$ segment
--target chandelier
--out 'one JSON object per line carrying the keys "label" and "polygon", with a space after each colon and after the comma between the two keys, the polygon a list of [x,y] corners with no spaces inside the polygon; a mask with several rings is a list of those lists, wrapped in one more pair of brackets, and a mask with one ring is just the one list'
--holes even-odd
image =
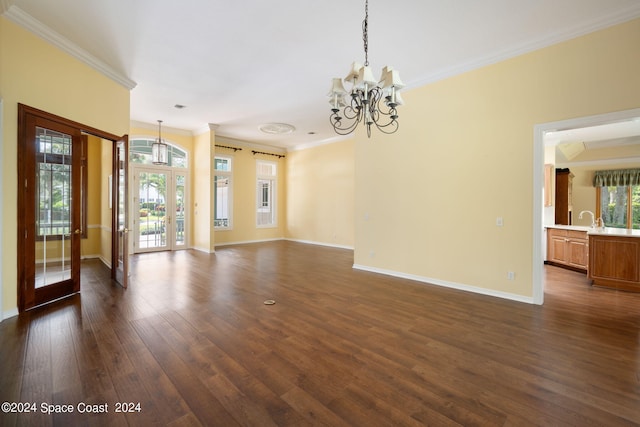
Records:
{"label": "chandelier", "polygon": [[396,132],[399,125],[396,107],[403,104],[403,100],[398,92],[404,85],[400,79],[398,71],[389,66],[384,66],[380,81],[376,80],[369,66],[368,55],[368,0],[365,1],[365,18],[362,25],[365,59],[364,66],[358,62],[354,62],[349,73],[343,80],[352,84],[350,93],[346,91],[340,78],[334,78],[329,94],[331,109],[330,121],[336,133],[346,135],[354,131],[360,122],[364,122],[367,132],[367,136],[371,137],[371,128],[374,124],[381,132],[389,134]]}
{"label": "chandelier", "polygon": [[159,128],[158,137],[151,146],[152,150],[152,163],[158,165],[168,165],[168,147],[166,143],[162,140],[161,135],[161,126],[162,120],[158,120]]}

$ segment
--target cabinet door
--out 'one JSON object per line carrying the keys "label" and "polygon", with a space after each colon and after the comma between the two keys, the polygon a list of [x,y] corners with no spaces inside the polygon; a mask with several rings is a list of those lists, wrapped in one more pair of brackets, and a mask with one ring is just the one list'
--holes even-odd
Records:
{"label": "cabinet door", "polygon": [[568,239],[566,244],[567,250],[567,263],[570,265],[581,268],[587,269],[588,263],[588,244],[586,240],[580,239]]}
{"label": "cabinet door", "polygon": [[[590,271],[590,277],[594,279],[608,279],[615,285],[635,285],[640,283],[640,241],[636,238],[614,238],[597,236],[591,239],[591,254],[593,261],[591,265],[593,272]],[[635,287],[631,290],[638,290]]]}
{"label": "cabinet door", "polygon": [[567,263],[566,242],[566,237],[557,235],[551,234],[548,243],[548,260],[554,262],[563,263]]}

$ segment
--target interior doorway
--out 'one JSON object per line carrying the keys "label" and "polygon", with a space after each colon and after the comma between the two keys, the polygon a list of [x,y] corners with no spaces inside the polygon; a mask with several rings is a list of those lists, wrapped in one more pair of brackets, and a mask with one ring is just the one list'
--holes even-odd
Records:
{"label": "interior doorway", "polygon": [[[120,137],[19,103],[18,108],[18,220],[17,224],[18,242],[18,307],[20,312],[80,292],[80,264],[83,238],[87,236],[87,135],[93,135],[113,145],[114,160],[110,166],[113,173],[116,177],[112,191],[114,206],[124,205],[126,199],[119,196],[119,189],[127,189],[127,175],[119,172],[127,167],[127,158],[116,157],[116,147],[127,144],[127,136]],[[126,268],[128,254],[126,248],[121,255],[122,263],[112,262],[112,277],[125,288],[127,284],[127,277],[116,275],[118,268]],[[112,209],[111,222],[115,227],[120,221],[126,234],[128,221],[126,211]],[[112,248],[117,248],[122,241],[122,236],[112,230]]]}
{"label": "interior doorway", "polygon": [[533,303],[542,305],[544,301],[544,285],[543,272],[544,268],[543,261],[545,257],[544,253],[546,248],[544,234],[544,176],[545,150],[545,133],[597,126],[640,119],[640,108],[633,109],[554,122],[539,124],[534,126],[533,186],[533,266],[532,270],[533,292]]}

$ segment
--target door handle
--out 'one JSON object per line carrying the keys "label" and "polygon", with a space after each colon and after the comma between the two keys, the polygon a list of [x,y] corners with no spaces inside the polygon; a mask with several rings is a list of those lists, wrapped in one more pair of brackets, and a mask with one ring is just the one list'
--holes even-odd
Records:
{"label": "door handle", "polygon": [[74,235],[75,234],[77,235],[82,233],[81,229],[77,229],[74,231]]}

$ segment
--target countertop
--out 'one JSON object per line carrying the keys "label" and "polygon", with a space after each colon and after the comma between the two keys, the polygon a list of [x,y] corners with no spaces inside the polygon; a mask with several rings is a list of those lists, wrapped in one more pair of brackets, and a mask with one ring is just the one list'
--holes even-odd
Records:
{"label": "countertop", "polygon": [[583,231],[587,232],[591,230],[592,230],[592,228],[587,226],[565,225],[546,225],[545,228],[551,228],[569,230],[579,231]]}
{"label": "countertop", "polygon": [[640,238],[640,230],[633,229],[633,230],[628,229],[614,228],[605,228],[604,230],[602,229],[591,230],[586,234],[591,235],[613,236],[626,237],[631,237]]}
{"label": "countertop", "polygon": [[587,232],[588,235],[617,236],[622,237],[629,237],[640,238],[640,230],[633,230],[617,228],[613,228],[607,227],[603,229],[595,229],[591,227],[587,226],[563,225],[548,225],[544,228],[551,228],[568,230],[583,231]]}

